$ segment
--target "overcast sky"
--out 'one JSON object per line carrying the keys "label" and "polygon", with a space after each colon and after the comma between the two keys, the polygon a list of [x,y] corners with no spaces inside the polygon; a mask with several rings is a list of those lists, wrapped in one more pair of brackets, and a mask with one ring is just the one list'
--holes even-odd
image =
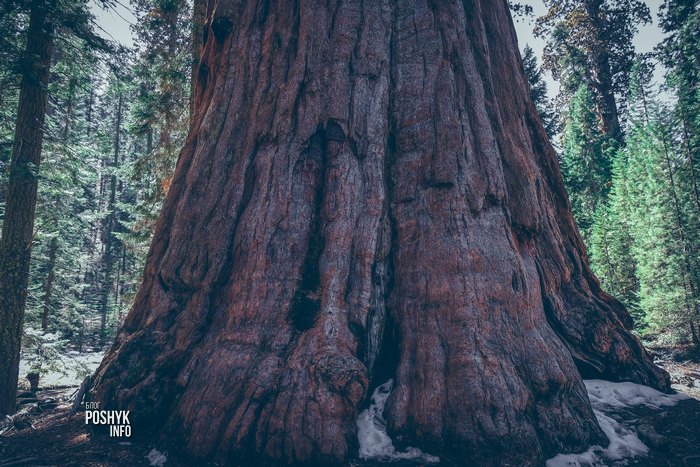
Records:
{"label": "overcast sky", "polygon": [[[119,4],[115,9],[106,11],[96,6],[95,1],[91,0],[91,5],[99,26],[103,30],[101,35],[118,41],[127,46],[132,46],[134,42],[129,26],[137,21],[129,7],[129,0],[120,0]],[[652,12],[653,24],[642,27],[634,39],[634,43],[638,52],[649,52],[662,39],[662,34],[658,26],[658,10],[663,0],[647,0],[646,3]],[[544,44],[543,40],[533,37],[532,30],[534,25],[532,21],[520,20],[515,23],[521,50],[527,43],[533,48],[537,56],[541,57]],[[545,8],[542,0],[531,0],[527,3],[533,5],[535,16],[539,16],[545,13]],[[558,85],[547,75],[550,95],[556,93]],[[660,80],[663,74],[663,70],[657,70],[656,79]]]}

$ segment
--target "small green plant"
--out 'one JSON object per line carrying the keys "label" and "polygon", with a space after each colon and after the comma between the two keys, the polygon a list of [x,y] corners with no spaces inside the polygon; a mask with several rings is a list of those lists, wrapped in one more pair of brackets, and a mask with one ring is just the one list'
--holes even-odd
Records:
{"label": "small green plant", "polygon": [[[44,375],[50,371],[57,371],[66,375],[66,365],[62,357],[62,352],[68,343],[68,340],[62,339],[60,335],[55,333],[43,333],[30,327],[24,329],[23,342],[23,349],[22,356],[28,365],[28,373],[35,373],[40,375]],[[22,377],[27,375],[19,375]]]}

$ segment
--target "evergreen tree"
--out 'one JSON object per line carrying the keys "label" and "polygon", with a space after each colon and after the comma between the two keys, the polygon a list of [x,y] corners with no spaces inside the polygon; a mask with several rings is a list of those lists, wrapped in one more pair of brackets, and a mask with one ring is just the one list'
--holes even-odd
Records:
{"label": "evergreen tree", "polygon": [[[635,55],[632,40],[638,25],[650,21],[649,8],[640,0],[566,0],[562,1],[544,1],[549,11],[537,21],[536,34],[547,39],[543,64],[561,83],[558,105],[563,114],[564,126],[562,141],[562,170],[576,220],[592,257],[602,261],[613,246],[600,244],[611,234],[608,222],[612,221],[607,198],[613,184],[612,169],[617,152],[624,147],[624,135],[622,126],[624,103],[620,98],[626,96],[629,88],[629,78]],[[593,266],[599,271],[605,271],[614,276],[623,272],[607,261]],[[628,290],[634,280],[627,280],[612,288],[616,290]],[[604,274],[603,282],[618,281]],[[627,295],[626,300],[632,300],[632,295]],[[596,226],[597,221],[606,224]]]}
{"label": "evergreen tree", "polygon": [[632,251],[633,239],[632,234],[633,220],[630,202],[630,195],[627,189],[628,152],[624,150],[617,152],[613,162],[612,173],[612,186],[609,198],[607,202],[598,206],[594,217],[594,223],[591,232],[590,247],[589,251],[591,266],[601,282],[602,288],[626,304],[637,324],[644,324],[644,316],[639,307],[639,282],[636,274],[636,264]]}
{"label": "evergreen tree", "polygon": [[660,15],[662,27],[667,36],[659,47],[659,54],[668,69],[667,77],[669,87],[676,93],[677,103],[675,111],[677,124],[680,130],[679,138],[683,147],[688,173],[684,180],[690,185],[692,201],[695,205],[696,211],[700,211],[700,140],[700,33],[700,0],[666,0],[662,6]]}
{"label": "evergreen tree", "polygon": [[593,94],[586,85],[581,85],[571,100],[563,132],[562,141],[561,168],[574,215],[585,242],[590,248],[590,240],[596,212],[606,199],[610,188],[611,172],[612,167],[610,153],[614,150],[614,146],[598,126]]}
{"label": "evergreen tree", "polygon": [[87,135],[86,115],[90,95],[98,84],[93,77],[98,71],[97,58],[84,42],[76,38],[66,38],[56,44],[52,77],[49,87],[49,109],[45,130],[47,137],[43,149],[30,276],[27,316],[28,325],[38,328],[39,321],[44,332],[58,332],[68,339],[78,338],[82,321],[87,309],[81,299],[82,282],[87,263],[86,246],[89,241],[89,226],[95,210],[95,174],[93,168],[97,158],[94,147]]}
{"label": "evergreen tree", "polygon": [[688,267],[687,239],[683,234],[683,229],[676,202],[677,194],[671,180],[673,168],[668,165],[658,126],[654,123],[633,122],[628,143],[628,188],[632,209],[634,239],[633,249],[640,286],[640,307],[644,310],[647,322],[656,328],[679,328],[680,324],[687,333],[690,329],[693,307],[691,272]]}
{"label": "evergreen tree", "polygon": [[693,337],[698,340],[697,324],[700,320],[700,138],[700,34],[700,0],[666,0],[662,5],[660,15],[661,24],[666,36],[658,48],[658,56],[667,67],[666,86],[675,93],[676,101],[674,108],[664,114],[663,128],[669,155],[667,163],[669,176],[673,175],[675,196],[673,200],[678,214],[678,233],[684,240],[684,250],[688,255],[684,261],[689,277],[687,287],[691,296],[693,312]]}
{"label": "evergreen tree", "polygon": [[552,72],[555,77],[563,82],[562,90],[566,95],[563,100],[566,104],[581,84],[586,85],[593,93],[595,107],[601,130],[612,142],[621,147],[624,141],[617,97],[626,94],[635,53],[632,40],[639,24],[645,24],[651,20],[648,7],[641,0],[544,0],[549,11],[537,21],[536,34],[547,39],[543,66]]}
{"label": "evergreen tree", "polygon": [[548,96],[547,85],[542,75],[542,71],[537,63],[537,59],[532,48],[527,44],[523,51],[523,62],[524,70],[530,86],[530,95],[550,139],[553,140],[561,129],[559,123],[554,107]]}
{"label": "evergreen tree", "polygon": [[[192,33],[192,11],[189,3],[183,0],[140,0],[135,2],[137,14],[141,20],[134,29],[139,39],[140,47],[139,55],[134,67],[136,78],[136,98],[130,113],[128,126],[132,134],[141,139],[134,147],[136,154],[129,168],[129,174],[138,191],[132,213],[134,218],[129,225],[130,234],[124,239],[140,256],[141,261],[145,260],[145,251],[163,200],[169,187],[177,156],[185,138],[189,119],[190,86],[193,64],[193,39],[198,48],[199,36]],[[195,14],[202,15],[200,4]]]}
{"label": "evergreen tree", "polygon": [[631,222],[632,252],[636,266],[636,275],[639,279],[639,305],[644,312],[646,322],[655,330],[668,330],[677,338],[691,337],[697,343],[698,254],[697,227],[688,208],[688,188],[680,184],[686,163],[681,151],[672,144],[672,126],[668,116],[674,114],[657,102],[651,89],[652,68],[646,61],[638,61],[634,68],[630,97],[630,128],[627,148],[626,189]]}
{"label": "evergreen tree", "polygon": [[[7,169],[7,186],[3,198],[4,206],[2,232],[0,243],[0,379],[6,382],[0,393],[0,415],[14,413],[22,330],[28,293],[31,250],[33,240],[39,176],[48,96],[47,89],[52,59],[52,50],[58,38],[72,36],[79,37],[92,47],[104,50],[112,50],[108,43],[93,33],[92,17],[86,0],[69,0],[58,2],[39,0],[20,2],[13,0],[3,0],[1,9],[7,14],[28,17],[26,29],[22,31],[23,47],[17,61],[9,66],[10,71],[18,75],[19,95],[15,117],[14,134],[11,157]],[[6,43],[10,56],[15,41],[11,40]]]}

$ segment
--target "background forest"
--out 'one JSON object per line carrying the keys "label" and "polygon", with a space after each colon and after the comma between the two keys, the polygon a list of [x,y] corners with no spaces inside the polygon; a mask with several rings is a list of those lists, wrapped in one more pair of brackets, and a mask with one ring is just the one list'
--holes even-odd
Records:
{"label": "background forest", "polygon": [[[533,99],[558,153],[569,197],[593,267],[605,290],[623,301],[634,316],[638,333],[664,344],[700,342],[700,6],[699,0],[665,0],[656,18],[644,2],[636,0],[544,0],[548,13],[536,18],[526,3],[511,5],[521,21],[526,21],[547,44],[541,58],[525,45],[522,53]],[[46,346],[84,351],[109,344],[131,304],[138,286],[152,232],[187,131],[190,109],[190,82],[197,73],[203,16],[201,0],[131,0],[129,7],[138,19],[132,27],[138,44],[129,50],[103,39],[87,0],[61,0],[54,2],[55,24],[41,162],[36,169],[39,190],[35,217],[23,342],[25,354],[50,358]],[[30,2],[0,1],[0,147],[0,219],[4,219],[21,82],[29,63],[25,57]],[[636,54],[632,40],[640,25],[657,21],[665,35],[651,54]],[[544,74],[549,73],[560,84],[557,96],[548,95]],[[97,7],[114,9],[116,2],[101,1]],[[654,80],[654,70],[663,70],[663,81]]]}

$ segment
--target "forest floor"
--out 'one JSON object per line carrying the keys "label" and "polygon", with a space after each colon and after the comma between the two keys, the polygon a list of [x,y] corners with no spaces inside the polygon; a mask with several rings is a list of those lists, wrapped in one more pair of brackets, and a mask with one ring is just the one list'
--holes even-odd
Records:
{"label": "forest floor", "polygon": [[[74,386],[38,390],[35,400],[24,405],[17,415],[0,423],[0,467],[31,465],[92,466],[153,465],[179,466],[194,465],[185,459],[166,451],[164,446],[140,442],[130,438],[112,438],[86,424],[84,412],[71,413],[71,396],[78,390]],[[671,374],[674,389],[691,397],[667,407],[652,407],[647,405],[621,406],[604,413],[619,423],[615,425],[625,433],[633,433],[648,449],[648,453],[615,461],[597,459],[590,463],[585,463],[585,456],[577,458],[578,463],[554,464],[575,466],[628,465],[644,467],[659,466],[700,466],[700,364],[700,356],[682,348],[658,348],[652,350],[657,362]],[[355,465],[381,465],[356,460]],[[390,465],[420,465],[404,461]],[[590,381],[586,383],[591,394]]]}
{"label": "forest floor", "polygon": [[680,401],[674,406],[655,411],[647,407],[640,407],[621,413],[624,425],[633,429],[650,450],[649,455],[628,460],[628,465],[643,466],[700,466],[700,353],[691,347],[658,347],[649,349],[658,365],[662,367],[670,374],[673,389],[692,398]]}

